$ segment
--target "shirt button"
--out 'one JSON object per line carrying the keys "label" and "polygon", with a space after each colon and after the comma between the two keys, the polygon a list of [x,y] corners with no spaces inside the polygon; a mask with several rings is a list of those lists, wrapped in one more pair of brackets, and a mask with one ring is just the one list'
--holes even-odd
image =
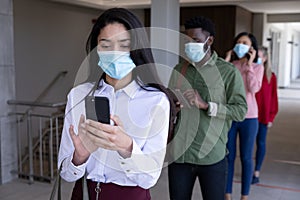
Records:
{"label": "shirt button", "polygon": [[121,162],[122,165],[126,164],[124,163],[126,162]]}
{"label": "shirt button", "polygon": [[126,172],[130,172],[130,170],[126,170]]}
{"label": "shirt button", "polygon": [[77,175],[77,172],[72,173],[75,175]]}

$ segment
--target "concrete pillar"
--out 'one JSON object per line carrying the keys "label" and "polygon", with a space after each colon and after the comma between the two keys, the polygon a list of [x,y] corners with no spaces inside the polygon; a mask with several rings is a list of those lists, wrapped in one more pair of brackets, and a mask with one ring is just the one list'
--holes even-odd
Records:
{"label": "concrete pillar", "polygon": [[266,15],[263,13],[255,13],[254,12],[253,17],[252,32],[256,38],[259,46],[264,44],[262,43],[266,42],[264,40],[264,33],[265,21]]}
{"label": "concrete pillar", "polygon": [[179,0],[151,0],[151,29],[150,33],[151,37],[151,45],[155,59],[156,63],[158,64],[158,68],[160,77],[165,85],[168,85],[169,77],[174,66],[178,64],[179,58],[179,23],[180,7]]}
{"label": "concrete pillar", "polygon": [[16,134],[13,117],[8,116],[8,113],[13,109],[5,103],[10,99],[15,99],[15,68],[14,59],[13,28],[13,0],[0,0],[0,44],[1,48],[0,55],[0,184],[2,184],[10,181],[17,176],[10,171],[17,169],[17,155]]}

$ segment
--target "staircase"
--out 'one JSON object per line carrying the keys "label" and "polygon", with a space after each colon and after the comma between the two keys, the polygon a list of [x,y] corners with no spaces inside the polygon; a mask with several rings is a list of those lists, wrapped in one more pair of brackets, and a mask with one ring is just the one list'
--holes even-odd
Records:
{"label": "staircase", "polygon": [[[56,174],[57,170],[57,160],[60,140],[63,127],[63,113],[55,113],[51,115],[62,116],[57,118],[57,124],[52,122],[52,126],[50,120],[46,121],[41,132],[38,137],[33,138],[33,144],[32,148],[33,156],[33,179],[37,181],[43,181],[48,182],[52,180],[51,175],[52,173]],[[22,170],[24,174],[29,174],[30,170],[29,163],[29,148],[27,147],[25,152],[22,156]],[[29,177],[28,175],[24,176],[22,174],[18,177],[28,179]]]}
{"label": "staircase", "polygon": [[[11,172],[13,173],[17,173],[20,178],[25,178],[29,180],[29,183],[33,183],[36,180],[46,181],[51,182],[54,178],[57,168],[57,156],[59,148],[59,144],[63,125],[64,113],[66,102],[50,103],[45,103],[41,101],[46,97],[48,93],[68,72],[66,71],[60,71],[34,101],[7,100],[7,104],[13,106],[14,112],[8,114],[16,117],[15,126],[17,132],[18,166],[18,170]],[[22,111],[18,110],[22,107]]]}
{"label": "staircase", "polygon": [[18,170],[11,172],[18,174],[19,178],[29,179],[29,183],[33,183],[35,181],[51,182],[54,178],[57,172],[57,159],[61,135],[63,126],[65,102],[57,103],[42,103],[19,101],[8,101],[9,105],[17,105],[28,106],[32,109],[28,109],[24,112],[18,112],[10,113],[10,115],[15,115],[16,119],[18,151]]}

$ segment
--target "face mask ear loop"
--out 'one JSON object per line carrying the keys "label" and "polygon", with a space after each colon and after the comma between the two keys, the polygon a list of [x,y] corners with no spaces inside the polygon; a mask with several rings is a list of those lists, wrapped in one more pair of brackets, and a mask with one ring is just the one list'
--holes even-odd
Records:
{"label": "face mask ear loop", "polygon": [[[209,46],[208,44],[207,49],[204,54],[206,55],[210,48],[210,44]],[[203,49],[208,40],[210,36],[209,35],[204,43],[203,47]]]}
{"label": "face mask ear loop", "polygon": [[206,44],[210,36],[208,36],[204,43],[205,44]]}

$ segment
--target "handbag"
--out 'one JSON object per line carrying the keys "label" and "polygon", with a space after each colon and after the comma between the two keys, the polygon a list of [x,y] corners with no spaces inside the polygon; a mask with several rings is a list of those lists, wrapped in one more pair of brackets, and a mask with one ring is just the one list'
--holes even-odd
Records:
{"label": "handbag", "polygon": [[[167,89],[170,96],[171,96],[172,100],[173,101],[169,103],[171,103],[174,105],[170,117],[169,123],[169,127],[168,138],[167,143],[170,143],[172,140],[175,134],[174,131],[175,131],[175,127],[177,123],[177,120],[180,114],[181,108],[181,106],[176,103],[181,100],[182,102],[180,103],[184,103],[186,101],[185,99],[180,92],[180,89],[182,84],[183,78],[186,74],[187,69],[189,65],[189,63],[185,61],[183,64],[183,65],[180,72],[181,74],[182,75],[178,77],[176,86],[175,91],[170,90],[172,89]],[[181,97],[181,99],[178,98]],[[185,104],[188,105],[188,103]]]}

